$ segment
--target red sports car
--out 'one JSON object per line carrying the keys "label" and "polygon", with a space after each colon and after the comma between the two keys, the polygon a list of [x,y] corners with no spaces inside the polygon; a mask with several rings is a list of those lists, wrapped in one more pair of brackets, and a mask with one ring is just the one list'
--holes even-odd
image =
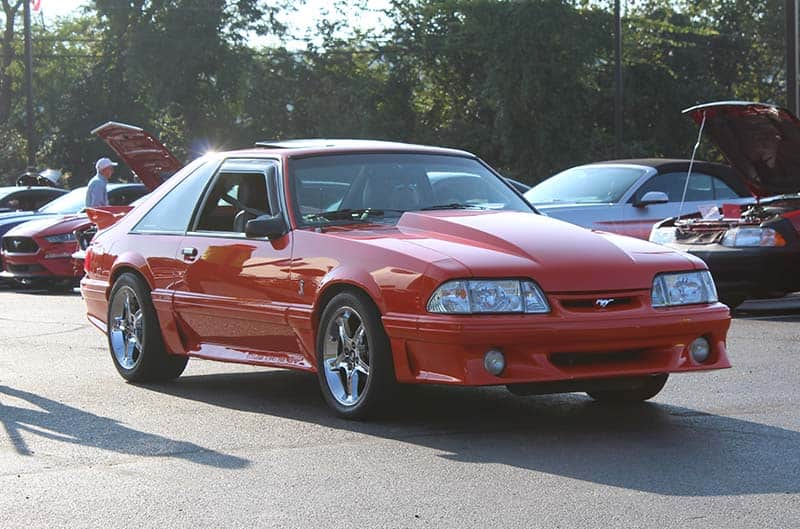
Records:
{"label": "red sports car", "polygon": [[670,373],[727,368],[726,335],[730,320],[728,308],[718,302],[713,282],[702,260],[641,240],[589,230],[537,214],[506,181],[474,155],[459,150],[360,140],[300,140],[258,144],[254,149],[206,155],[183,168],[116,223],[98,232],[87,251],[81,288],[91,322],[107,335],[111,356],[119,373],[130,382],[179,377],[190,357],[303,370],[316,373],[326,402],[340,415],[353,418],[375,413],[391,396],[396,383],[430,383],[474,386],[503,385],[520,394],[584,391],[597,400],[626,401],[647,399],[659,393]]}

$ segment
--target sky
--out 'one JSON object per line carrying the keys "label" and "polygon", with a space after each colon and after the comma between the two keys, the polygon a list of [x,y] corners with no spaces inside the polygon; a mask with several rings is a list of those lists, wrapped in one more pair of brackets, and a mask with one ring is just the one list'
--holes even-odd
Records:
{"label": "sky", "polygon": [[[315,27],[315,22],[320,19],[324,12],[331,4],[330,0],[306,0],[303,6],[298,7],[297,11],[287,18],[286,23],[292,28],[291,33],[301,38],[309,30]],[[41,12],[46,21],[79,12],[79,8],[87,4],[86,0],[41,0]],[[360,13],[354,23],[359,28],[366,29],[383,27],[387,23],[380,13]],[[370,0],[370,9],[377,10],[388,7],[389,0]],[[260,44],[258,41],[252,44]]]}

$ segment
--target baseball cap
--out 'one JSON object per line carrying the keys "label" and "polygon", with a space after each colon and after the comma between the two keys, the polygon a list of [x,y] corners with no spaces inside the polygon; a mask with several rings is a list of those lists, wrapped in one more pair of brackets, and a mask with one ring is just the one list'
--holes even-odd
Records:
{"label": "baseball cap", "polygon": [[108,167],[113,167],[118,165],[118,163],[111,161],[108,157],[104,157],[97,160],[95,165],[97,172]]}

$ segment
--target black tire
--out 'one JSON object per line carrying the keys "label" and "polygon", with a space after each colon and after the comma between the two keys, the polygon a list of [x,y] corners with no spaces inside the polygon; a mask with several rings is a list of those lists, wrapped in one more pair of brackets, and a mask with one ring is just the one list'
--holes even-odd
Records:
{"label": "black tire", "polygon": [[591,398],[599,402],[611,402],[615,403],[638,402],[645,401],[657,395],[663,388],[668,378],[669,374],[660,374],[643,377],[636,377],[636,387],[616,390],[610,390],[592,391],[587,393]]}
{"label": "black tire", "polygon": [[181,375],[187,364],[188,357],[169,354],[164,345],[157,316],[152,302],[149,285],[140,277],[132,273],[122,273],[114,284],[109,297],[107,324],[107,335],[110,353],[115,366],[122,377],[131,382],[142,382],[174,379]]}
{"label": "black tire", "polygon": [[747,299],[745,295],[741,294],[733,294],[721,293],[719,296],[719,301],[729,307],[732,312]]}
{"label": "black tire", "polygon": [[369,297],[359,292],[347,291],[334,296],[323,311],[318,330],[316,349],[317,371],[321,392],[326,402],[339,416],[349,419],[360,419],[376,415],[388,401],[397,386],[389,341],[381,322],[379,312]]}

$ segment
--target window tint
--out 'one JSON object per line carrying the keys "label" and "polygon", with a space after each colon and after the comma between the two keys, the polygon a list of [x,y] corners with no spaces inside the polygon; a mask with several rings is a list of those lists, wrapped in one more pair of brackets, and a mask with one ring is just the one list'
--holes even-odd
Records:
{"label": "window tint", "polygon": [[[657,175],[651,178],[644,184],[639,189],[635,194],[634,201],[639,201],[648,191],[660,191],[667,194],[670,202],[680,202],[683,196],[686,179],[686,172],[672,172]],[[712,184],[712,176],[702,173],[692,173],[686,192],[685,201],[689,202],[694,201],[714,201],[714,190]]]}
{"label": "window tint", "polygon": [[179,178],[184,170],[191,172],[189,176],[185,178],[166,194],[135,226],[134,231],[140,232],[144,231],[173,232],[182,233],[186,231],[198,200],[215,167],[215,163],[197,160],[178,173],[172,178]]}
{"label": "window tint", "polygon": [[204,231],[238,233],[244,233],[247,221],[262,215],[272,214],[268,190],[268,176],[275,173],[276,167],[273,162],[264,160],[245,161],[241,160],[231,160],[223,164],[204,198],[202,208],[196,223],[195,231]]}
{"label": "window tint", "polygon": [[601,166],[578,167],[572,168],[555,175],[535,186],[524,194],[525,198],[533,204],[568,203],[617,203],[633,184],[645,173],[645,169],[630,167]]}

